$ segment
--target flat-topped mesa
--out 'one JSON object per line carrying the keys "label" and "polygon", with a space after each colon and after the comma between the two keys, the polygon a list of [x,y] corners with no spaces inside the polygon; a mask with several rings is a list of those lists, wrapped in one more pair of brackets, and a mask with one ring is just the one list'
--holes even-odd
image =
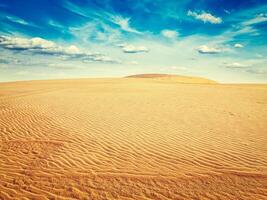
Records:
{"label": "flat-topped mesa", "polygon": [[174,82],[179,83],[195,83],[212,84],[216,84],[217,82],[212,80],[200,77],[180,76],[182,75],[163,74],[155,74],[151,73],[153,74],[139,74],[127,76],[124,78],[144,78],[157,80],[161,80]]}

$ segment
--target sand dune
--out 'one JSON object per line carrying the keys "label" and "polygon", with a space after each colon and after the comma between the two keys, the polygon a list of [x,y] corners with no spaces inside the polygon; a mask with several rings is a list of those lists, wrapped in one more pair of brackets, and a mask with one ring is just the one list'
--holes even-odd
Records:
{"label": "sand dune", "polygon": [[125,78],[148,78],[153,80],[169,82],[184,83],[192,83],[197,84],[195,83],[208,84],[214,84],[218,82],[212,80],[200,77],[181,76],[179,75],[161,74],[160,74],[139,74],[135,75],[128,76]]}
{"label": "sand dune", "polygon": [[194,84],[179,84],[178,77],[164,76],[164,81],[154,78],[130,78],[30,81],[0,84],[0,199],[150,199],[267,199],[267,85],[238,85],[204,84],[198,83],[213,83],[213,81],[199,78],[186,78],[181,82]]}

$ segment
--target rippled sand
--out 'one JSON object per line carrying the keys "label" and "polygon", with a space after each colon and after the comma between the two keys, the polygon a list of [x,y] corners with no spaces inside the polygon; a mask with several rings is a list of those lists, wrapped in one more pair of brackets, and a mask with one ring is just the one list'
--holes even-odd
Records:
{"label": "rippled sand", "polygon": [[0,83],[0,199],[147,199],[249,199],[267,199],[267,85],[232,85],[210,84],[185,84],[169,79],[116,78],[118,79],[92,79],[18,82],[14,83]]}

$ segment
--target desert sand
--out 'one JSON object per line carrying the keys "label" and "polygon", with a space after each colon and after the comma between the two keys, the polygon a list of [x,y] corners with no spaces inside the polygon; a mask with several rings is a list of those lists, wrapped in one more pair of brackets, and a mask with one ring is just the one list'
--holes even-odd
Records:
{"label": "desert sand", "polygon": [[158,199],[234,199],[267,199],[267,85],[221,84],[203,78],[164,76],[148,76],[142,77],[66,80],[26,81],[0,84],[0,199],[69,199],[135,199],[139,200]]}

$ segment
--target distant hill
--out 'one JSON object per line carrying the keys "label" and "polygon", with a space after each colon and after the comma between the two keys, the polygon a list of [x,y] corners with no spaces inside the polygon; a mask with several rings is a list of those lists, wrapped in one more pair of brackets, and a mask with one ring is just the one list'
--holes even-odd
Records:
{"label": "distant hill", "polygon": [[173,82],[182,83],[197,83],[212,84],[216,84],[217,82],[212,80],[200,77],[181,76],[180,75],[162,74],[138,74],[134,75],[127,76],[124,78],[144,78],[148,79],[161,80],[169,82],[169,81]]}

